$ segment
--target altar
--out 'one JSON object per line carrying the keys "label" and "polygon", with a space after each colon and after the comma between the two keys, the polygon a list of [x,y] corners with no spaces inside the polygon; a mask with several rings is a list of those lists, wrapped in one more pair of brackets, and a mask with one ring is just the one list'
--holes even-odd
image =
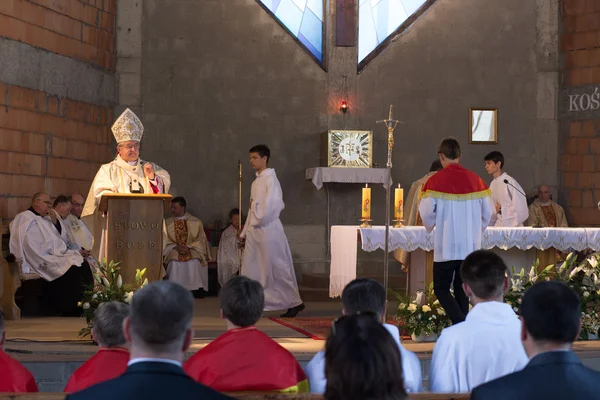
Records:
{"label": "altar", "polygon": [[[492,250],[502,256],[508,267],[514,266],[517,270],[530,267],[539,258],[541,268],[555,263],[556,251],[565,253],[590,249],[596,251],[600,250],[600,228],[543,228],[521,227],[510,228],[498,227],[488,227],[484,232],[482,239],[482,248]],[[357,226],[331,226],[331,256],[329,297],[340,297],[343,289],[349,282],[356,278],[359,236],[363,251],[372,252],[385,247],[385,226],[375,226],[368,228],[361,228]],[[388,243],[390,252],[400,249],[410,252],[410,266],[408,280],[408,290],[411,295],[418,289],[422,289],[432,281],[434,237],[433,232],[427,233],[423,226],[391,228]]]}

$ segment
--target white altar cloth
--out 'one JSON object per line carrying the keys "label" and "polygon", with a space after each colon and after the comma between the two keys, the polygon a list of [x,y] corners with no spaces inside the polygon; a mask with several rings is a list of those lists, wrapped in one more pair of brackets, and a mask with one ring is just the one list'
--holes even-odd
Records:
{"label": "white altar cloth", "polygon": [[[515,248],[521,250],[537,249],[544,250],[554,248],[562,252],[579,251],[590,249],[596,251],[600,250],[600,228],[542,228],[520,227],[509,228],[501,227],[488,227],[484,233],[482,241],[482,248],[487,249],[498,248],[504,250]],[[385,226],[375,226],[371,228],[360,228],[356,226],[332,226],[331,233],[331,250],[330,283],[329,294],[331,298],[340,296],[345,285],[356,278],[358,232],[361,236],[362,250],[369,252],[384,248],[385,240]],[[411,252],[417,250],[432,251],[434,247],[433,232],[428,234],[424,227],[406,227],[402,228],[390,228],[389,245],[389,252],[400,249]]]}
{"label": "white altar cloth", "polygon": [[[318,190],[322,188],[324,183],[332,182],[341,183],[378,183],[385,186],[387,173],[387,168],[342,168],[318,167],[316,168],[310,168],[305,171],[305,177],[312,181],[312,182]],[[392,181],[390,177],[390,187],[392,183]]]}

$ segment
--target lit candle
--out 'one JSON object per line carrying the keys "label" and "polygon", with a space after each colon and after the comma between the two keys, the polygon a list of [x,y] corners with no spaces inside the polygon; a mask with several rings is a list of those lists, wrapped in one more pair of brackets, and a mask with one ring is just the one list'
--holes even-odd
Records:
{"label": "lit candle", "polygon": [[368,183],[364,186],[366,187],[362,189],[362,197],[361,218],[364,220],[368,220],[370,219],[371,207],[371,188],[368,187]]}
{"label": "lit candle", "polygon": [[394,219],[397,220],[402,220],[403,218],[403,189],[399,183],[397,188],[395,190],[394,213]]}

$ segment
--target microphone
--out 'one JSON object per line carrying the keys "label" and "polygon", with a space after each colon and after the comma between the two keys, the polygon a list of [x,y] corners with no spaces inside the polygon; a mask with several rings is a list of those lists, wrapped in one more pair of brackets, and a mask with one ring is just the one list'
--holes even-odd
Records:
{"label": "microphone", "polygon": [[513,187],[514,188],[520,193],[527,198],[527,196],[519,189],[514,185],[509,182],[508,179],[504,179],[504,183]]}

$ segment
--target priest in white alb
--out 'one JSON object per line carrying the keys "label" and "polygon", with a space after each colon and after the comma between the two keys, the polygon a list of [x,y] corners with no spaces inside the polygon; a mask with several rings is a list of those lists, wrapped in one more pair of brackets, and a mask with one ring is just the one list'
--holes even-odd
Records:
{"label": "priest in white alb", "polygon": [[163,260],[166,267],[167,279],[178,283],[190,291],[195,291],[202,289],[208,292],[209,288],[208,275],[208,261],[212,261],[211,250],[201,221],[186,211],[187,203],[183,197],[175,197],[171,202],[171,209],[172,217],[167,218],[164,225],[163,244]]}
{"label": "priest in white alb", "polygon": [[90,250],[93,248],[94,238],[91,232],[81,219],[81,217],[85,201],[82,195],[76,193],[71,196],[71,211],[64,221],[66,224],[74,241],[78,244],[81,249]]}
{"label": "priest in white alb", "polygon": [[[419,201],[422,189],[425,184],[429,179],[432,176],[443,168],[439,160],[435,160],[431,165],[429,171],[426,175],[414,182],[413,182],[406,198],[404,212],[405,210],[405,217],[404,225],[409,226],[423,226],[422,220],[418,212]],[[398,248],[394,253],[394,257],[403,265],[402,270],[406,271],[410,264],[410,253]]]}
{"label": "priest in white alb", "polygon": [[14,255],[24,274],[35,273],[48,282],[47,301],[54,306],[56,312],[64,316],[75,316],[80,315],[80,311],[76,304],[81,300],[85,286],[91,283],[93,279],[89,266],[84,258],[89,252],[82,250],[69,250],[48,216],[51,211],[50,197],[45,193],[38,193],[33,196],[31,208],[16,215],[10,225],[10,252]]}
{"label": "priest in white alb", "polygon": [[222,232],[219,243],[217,256],[218,276],[219,284],[223,287],[227,282],[231,278],[238,273],[240,265],[240,254],[238,234],[239,234],[240,220],[239,209],[236,208],[230,211],[229,216],[231,224]]}
{"label": "priest in white alb", "polygon": [[505,227],[518,227],[523,226],[529,215],[527,203],[527,198],[522,188],[515,179],[503,171],[504,165],[504,158],[503,154],[497,151],[492,151],[484,157],[486,171],[494,178],[490,185],[490,189],[492,193],[492,202],[495,210],[490,221],[490,226]]}
{"label": "priest in white alb", "polygon": [[537,198],[529,207],[529,217],[526,224],[527,226],[546,227],[568,227],[568,224],[564,210],[562,207],[551,199],[551,191],[549,185],[541,185],[538,187]]}
{"label": "priest in white alb", "polygon": [[242,264],[242,274],[261,283],[264,289],[265,303],[265,311],[270,311],[288,309],[281,317],[294,317],[306,307],[300,297],[291,252],[283,226],[279,218],[281,212],[285,206],[283,199],[282,190],[274,169],[268,167],[268,162],[271,154],[269,148],[264,145],[258,145],[250,148],[250,161],[252,168],[256,170],[256,177],[251,186],[250,207],[244,228],[240,236],[245,242]]}
{"label": "priest in white alb", "polygon": [[504,294],[508,288],[508,268],[500,256],[488,250],[478,250],[468,255],[463,262],[460,269],[463,287],[473,306],[463,322],[443,330],[433,349],[430,373],[430,391],[441,393],[469,393],[474,387],[522,369],[529,362],[521,342],[521,322],[510,304],[504,303]]}
{"label": "priest in white alb", "polygon": [[93,251],[93,256],[98,259],[103,259],[106,247],[103,216],[97,211],[102,197],[105,193],[129,193],[160,194],[169,192],[171,182],[169,173],[157,165],[140,159],[140,143],[144,132],[144,128],[140,120],[130,109],[126,109],[119,117],[111,128],[117,143],[117,155],[114,160],[101,166],[92,183],[82,214],[84,221],[90,228],[95,238],[101,237],[100,241],[96,240]]}

